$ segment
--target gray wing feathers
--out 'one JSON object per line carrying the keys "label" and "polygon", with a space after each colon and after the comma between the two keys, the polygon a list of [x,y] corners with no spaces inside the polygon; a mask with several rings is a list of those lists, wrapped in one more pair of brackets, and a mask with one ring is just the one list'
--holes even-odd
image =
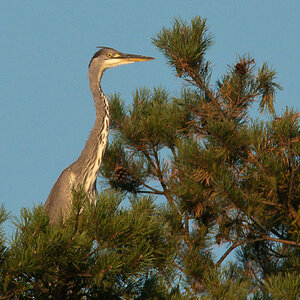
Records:
{"label": "gray wing feathers", "polygon": [[71,200],[72,194],[71,195],[72,187],[72,174],[69,167],[63,171],[57,180],[52,188],[45,204],[45,210],[49,212],[50,219],[50,223],[54,223],[62,216],[64,217],[69,208]]}

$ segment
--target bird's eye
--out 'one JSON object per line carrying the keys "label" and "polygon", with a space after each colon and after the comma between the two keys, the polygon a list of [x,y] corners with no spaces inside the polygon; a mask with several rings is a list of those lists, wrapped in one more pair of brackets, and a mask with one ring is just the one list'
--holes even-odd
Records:
{"label": "bird's eye", "polygon": [[112,57],[112,53],[108,53],[107,56],[107,57],[111,58],[109,57]]}

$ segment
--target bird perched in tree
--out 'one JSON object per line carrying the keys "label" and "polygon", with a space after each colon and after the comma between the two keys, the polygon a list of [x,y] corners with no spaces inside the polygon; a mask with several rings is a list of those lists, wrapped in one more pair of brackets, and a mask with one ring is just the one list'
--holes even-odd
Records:
{"label": "bird perched in tree", "polygon": [[49,214],[51,223],[56,222],[62,215],[63,219],[67,216],[72,199],[72,189],[82,187],[84,191],[93,196],[96,194],[96,181],[100,166],[106,146],[109,129],[109,104],[107,99],[103,92],[100,84],[103,72],[107,69],[125,64],[128,64],[140,61],[147,61],[155,58],[145,56],[130,54],[125,54],[111,48],[101,47],[101,49],[94,54],[89,64],[89,69],[88,73],[90,90],[94,99],[96,114],[96,119],[90,135],[82,152],[78,159],[63,171],[52,188],[45,204],[45,209]]}

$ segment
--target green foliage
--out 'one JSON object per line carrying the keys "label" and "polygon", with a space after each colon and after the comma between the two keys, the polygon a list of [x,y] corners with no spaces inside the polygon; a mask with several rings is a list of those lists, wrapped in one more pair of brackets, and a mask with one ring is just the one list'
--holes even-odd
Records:
{"label": "green foliage", "polygon": [[[140,151],[148,151],[154,148],[160,149],[165,146],[173,149],[177,137],[186,126],[186,122],[189,120],[190,114],[183,103],[177,103],[180,101],[169,102],[170,97],[165,89],[155,88],[152,91],[146,88],[142,88],[137,90],[133,96],[133,100],[132,107],[121,111],[120,106],[122,106],[123,101],[116,95],[110,96],[110,109],[112,113],[117,118],[113,122],[112,128],[116,130],[119,135],[125,140],[130,147],[131,143],[136,149],[137,144]],[[189,94],[184,98],[190,98]],[[118,130],[122,127],[122,131]]]}
{"label": "green foliage", "polygon": [[273,103],[274,101],[274,96],[276,92],[276,89],[282,89],[280,85],[274,82],[275,77],[277,73],[273,70],[269,69],[268,64],[264,63],[258,72],[258,77],[257,82],[259,83],[258,85],[258,89],[262,95],[262,99],[260,103],[260,110],[261,112],[267,107],[271,113],[275,111]]}
{"label": "green foliage", "polygon": [[[79,299],[84,296],[95,299],[118,299],[122,296],[131,298],[139,295],[142,288],[147,281],[147,275],[150,270],[154,275],[160,270],[167,269],[168,261],[172,260],[176,246],[171,238],[165,240],[165,235],[168,225],[162,222],[158,210],[150,197],[132,198],[130,207],[126,209],[120,207],[122,196],[116,193],[110,192],[100,195],[96,202],[85,202],[81,200],[87,198],[82,191],[74,192],[74,202],[69,219],[64,224],[60,223],[53,225],[49,225],[49,219],[42,207],[38,206],[33,211],[22,209],[20,220],[16,222],[17,230],[10,247],[6,253],[4,262],[1,266],[1,284],[0,295],[12,297],[26,297],[39,299],[50,296],[56,299]],[[161,286],[164,279],[158,273],[157,277],[161,282]],[[160,288],[151,294],[160,293]],[[168,289],[164,286],[164,292],[168,293]]]}
{"label": "green foliage", "polygon": [[8,219],[9,215],[5,210],[4,205],[1,205],[0,208],[0,265],[4,262],[5,258],[6,250],[6,246],[5,244],[6,240],[4,231],[2,227],[3,227],[4,222]]}
{"label": "green foliage", "polygon": [[251,291],[255,289],[247,277],[242,268],[237,267],[235,264],[229,263],[228,266],[220,269],[213,268],[207,269],[204,275],[203,282],[203,287],[206,292],[206,295],[204,295],[199,299],[247,299]]}
{"label": "green foliage", "polygon": [[278,273],[277,275],[273,275],[269,277],[266,283],[266,287],[269,293],[273,295],[273,299],[279,299],[294,300],[299,299],[300,291],[300,274],[295,272],[291,272],[289,273]]}
{"label": "green foliage", "polygon": [[200,17],[196,17],[191,20],[191,25],[181,19],[173,19],[172,28],[170,29],[163,28],[161,32],[153,40],[154,45],[164,54],[170,66],[175,67],[178,76],[185,76],[188,71],[186,67],[190,66],[204,77],[209,78],[210,65],[208,61],[205,62],[205,55],[207,51],[213,43],[213,35],[207,32],[206,19],[201,19]]}

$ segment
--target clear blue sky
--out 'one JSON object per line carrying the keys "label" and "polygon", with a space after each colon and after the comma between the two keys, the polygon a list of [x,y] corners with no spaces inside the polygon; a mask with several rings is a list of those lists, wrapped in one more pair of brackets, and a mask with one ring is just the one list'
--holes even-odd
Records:
{"label": "clear blue sky", "polygon": [[183,87],[181,80],[174,78],[172,71],[168,68],[163,57],[151,43],[151,38],[165,26],[169,26],[173,17],[179,16],[187,20],[197,15],[207,18],[210,30],[215,36],[216,44],[209,53],[215,67],[214,75],[218,78],[226,69],[228,64],[233,63],[237,55],[249,52],[261,65],[265,60],[278,70],[278,80],[285,89],[278,94],[276,108],[279,113],[288,105],[299,109],[299,91],[300,65],[299,61],[300,41],[299,1],[244,1],[184,1],[180,0],[164,1],[137,0],[117,1],[94,0],[78,1],[26,1],[0,0],[0,101],[1,105],[0,114],[0,200],[13,214],[18,215],[21,207],[32,207],[33,202],[37,203],[45,201],[53,184],[63,169],[77,158],[83,147],[95,118],[92,98],[88,87],[87,68],[89,61],[97,46],[110,46],[124,52],[140,54],[156,57],[155,61],[124,66],[107,71],[103,78],[102,85],[106,94],[118,91],[129,104],[134,88],[142,86],[162,86],[176,93]]}

